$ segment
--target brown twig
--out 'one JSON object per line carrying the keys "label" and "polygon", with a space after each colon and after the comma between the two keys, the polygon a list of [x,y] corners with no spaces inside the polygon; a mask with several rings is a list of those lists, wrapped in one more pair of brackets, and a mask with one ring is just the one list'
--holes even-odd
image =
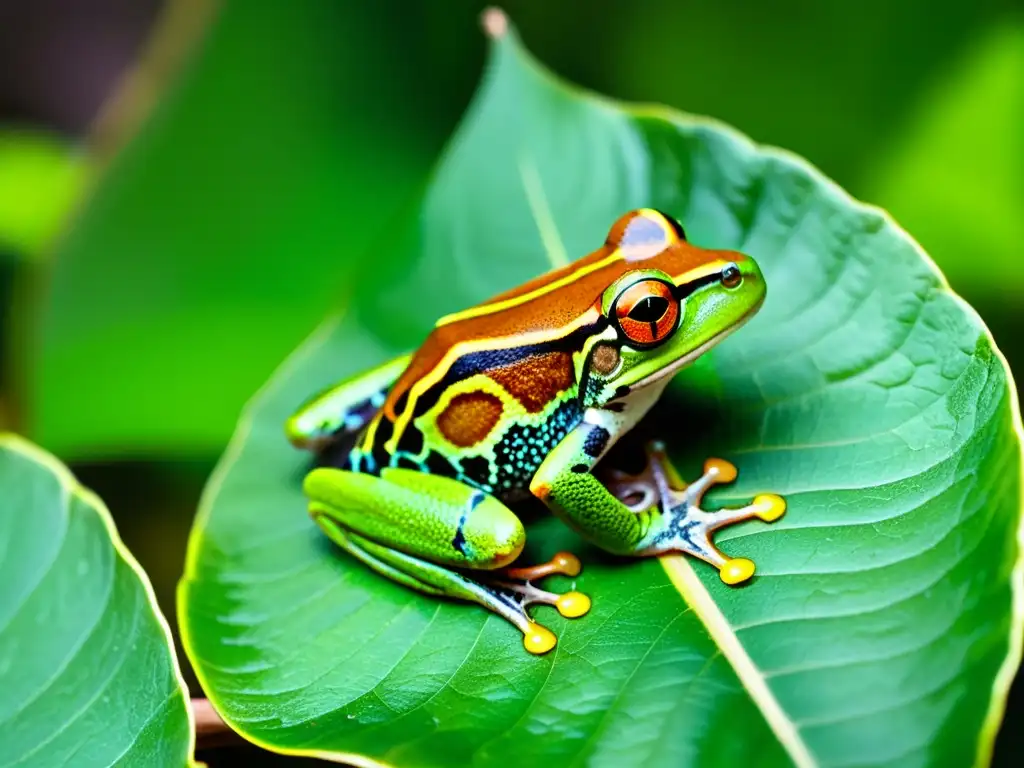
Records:
{"label": "brown twig", "polygon": [[229,727],[205,698],[192,698],[191,703],[194,717],[196,733],[196,751],[203,750],[232,744],[245,743],[245,740]]}

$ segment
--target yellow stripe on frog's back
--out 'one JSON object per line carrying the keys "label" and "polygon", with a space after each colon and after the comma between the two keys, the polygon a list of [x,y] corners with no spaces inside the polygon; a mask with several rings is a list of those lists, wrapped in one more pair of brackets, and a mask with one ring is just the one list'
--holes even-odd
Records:
{"label": "yellow stripe on frog's back", "polygon": [[511,309],[557,290],[586,275],[606,267],[623,258],[621,251],[617,249],[603,259],[586,264],[574,263],[545,275],[546,282],[527,292],[521,293],[522,287],[515,290],[509,298],[502,299],[500,295],[478,306],[444,316],[437,321],[436,327]]}
{"label": "yellow stripe on frog's back", "polygon": [[[550,341],[551,336],[549,332],[538,333],[517,335],[499,339],[490,338],[457,343],[447,350],[443,358],[424,376],[415,381],[408,390],[408,401],[400,413],[395,413],[393,433],[385,444],[386,451],[394,452],[405,428],[411,420],[418,398],[443,379],[445,374],[456,360],[472,352],[508,349]],[[563,329],[559,337],[569,334],[578,328],[596,322],[600,315],[596,308],[592,308]]]}

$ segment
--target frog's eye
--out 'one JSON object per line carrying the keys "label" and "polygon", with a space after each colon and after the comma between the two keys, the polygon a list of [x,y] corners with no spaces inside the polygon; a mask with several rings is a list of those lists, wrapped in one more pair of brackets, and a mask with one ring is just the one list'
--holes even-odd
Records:
{"label": "frog's eye", "polygon": [[738,266],[734,263],[730,263],[721,271],[721,283],[727,288],[732,289],[737,287],[743,282],[742,274]]}
{"label": "frog's eye", "polygon": [[649,279],[634,284],[621,293],[616,299],[613,311],[614,318],[619,328],[629,341],[640,346],[647,346],[657,344],[668,338],[677,326],[680,310],[679,301],[673,296],[671,286],[661,280]]}

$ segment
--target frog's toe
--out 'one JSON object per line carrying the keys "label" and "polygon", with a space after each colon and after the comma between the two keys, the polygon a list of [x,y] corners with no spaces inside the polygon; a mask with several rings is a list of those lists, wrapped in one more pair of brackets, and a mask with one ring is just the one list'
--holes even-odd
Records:
{"label": "frog's toe", "polygon": [[550,562],[557,568],[554,572],[564,575],[572,577],[579,575],[582,567],[579,558],[572,553],[568,552],[559,552],[554,556]]}
{"label": "frog's toe", "polygon": [[705,461],[703,469],[704,475],[709,476],[716,483],[729,483],[734,481],[737,477],[738,471],[735,465],[725,460],[716,458],[710,458]]}
{"label": "frog's toe", "polygon": [[557,609],[562,616],[568,618],[577,618],[582,616],[589,612],[591,605],[590,599],[587,595],[574,591],[563,594],[559,596],[555,604]]}
{"label": "frog's toe", "polygon": [[684,523],[686,530],[684,534],[671,536],[660,542],[643,554],[662,554],[675,552],[687,554],[703,560],[716,568],[723,583],[732,586],[743,584],[752,578],[756,570],[754,562],[744,557],[730,557],[719,550],[712,542],[710,538],[711,527],[707,519],[710,515],[696,511],[704,520],[695,519],[688,525]]}
{"label": "frog's toe", "polygon": [[512,567],[504,569],[503,575],[508,578],[517,580],[528,581],[543,578],[550,575],[558,574],[573,577],[578,576],[582,568],[579,558],[570,552],[557,552],[548,562],[533,566],[521,567]]}
{"label": "frog's toe", "polygon": [[497,579],[492,582],[493,587],[515,595],[523,609],[531,605],[544,604],[554,606],[564,618],[578,618],[588,613],[591,607],[591,601],[588,596],[575,590],[560,594],[543,590],[529,582],[556,574],[574,577],[580,573],[581,565],[578,557],[568,552],[558,552],[550,561],[536,566],[507,568],[500,572]]}
{"label": "frog's toe", "polygon": [[779,519],[786,512],[786,501],[781,497],[774,494],[762,494],[755,497],[753,505],[757,510],[755,515],[765,522],[773,522]]}
{"label": "frog's toe", "polygon": [[588,596],[575,590],[560,594],[543,590],[527,582],[523,583],[496,581],[492,585],[502,590],[516,595],[523,608],[533,605],[540,604],[550,605],[556,608],[563,617],[570,618],[578,618],[589,612],[592,603]]}
{"label": "frog's toe", "polygon": [[523,642],[524,646],[527,651],[536,655],[541,655],[548,652],[556,645],[557,640],[554,634],[544,626],[531,621],[523,635]]}
{"label": "frog's toe", "polygon": [[721,566],[719,572],[720,577],[723,582],[729,585],[738,585],[750,579],[753,575],[755,571],[755,565],[751,560],[744,558],[733,558],[725,561]]}

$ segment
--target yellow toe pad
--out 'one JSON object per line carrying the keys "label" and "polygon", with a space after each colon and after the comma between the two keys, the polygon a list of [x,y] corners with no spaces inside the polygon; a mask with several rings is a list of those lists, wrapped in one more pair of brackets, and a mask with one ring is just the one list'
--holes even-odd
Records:
{"label": "yellow toe pad", "polygon": [[744,558],[736,558],[727,561],[720,570],[720,577],[723,582],[730,585],[735,585],[746,581],[751,578],[755,570],[755,565],[751,560]]}
{"label": "yellow toe pad", "polygon": [[731,463],[722,459],[710,458],[704,462],[704,474],[714,474],[716,482],[727,483],[734,481],[737,476],[737,468]]}
{"label": "yellow toe pad", "polygon": [[531,621],[528,631],[524,635],[523,641],[525,649],[531,653],[539,655],[550,651],[555,646],[557,641],[555,635],[548,629]]}
{"label": "yellow toe pad", "polygon": [[759,507],[757,514],[760,519],[766,522],[773,522],[779,519],[783,515],[786,510],[786,503],[782,497],[774,494],[763,494],[755,497],[753,502],[755,506]]}
{"label": "yellow toe pad", "polygon": [[591,604],[590,598],[586,595],[578,592],[568,592],[560,596],[556,604],[557,609],[562,616],[568,618],[576,618],[584,615],[590,610]]}
{"label": "yellow toe pad", "polygon": [[555,554],[550,563],[554,566],[554,572],[563,574],[570,577],[579,575],[581,568],[581,564],[578,557],[569,552],[560,552]]}

